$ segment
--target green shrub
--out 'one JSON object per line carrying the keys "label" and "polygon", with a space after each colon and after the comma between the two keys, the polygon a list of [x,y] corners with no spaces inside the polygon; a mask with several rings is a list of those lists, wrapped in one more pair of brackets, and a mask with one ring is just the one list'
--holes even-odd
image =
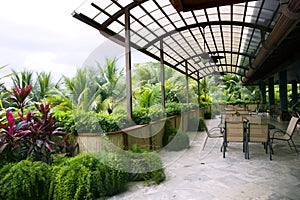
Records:
{"label": "green shrub", "polygon": [[107,152],[104,151],[96,155],[97,159],[101,162],[98,166],[98,170],[99,170],[101,176],[102,182],[101,186],[103,187],[98,191],[102,191],[105,193],[100,193],[101,195],[106,196],[111,196],[116,194],[124,190],[125,185],[128,179],[128,174],[126,173],[126,169],[128,165],[127,161],[123,154],[119,153],[115,153]]}
{"label": "green shrub", "polygon": [[173,102],[168,102],[165,104],[165,108],[167,115],[168,116],[179,115],[181,112],[181,108],[179,103]]}
{"label": "green shrub", "polygon": [[180,130],[179,129],[176,133],[176,135],[172,137],[172,135],[169,139],[169,141],[168,145],[165,146],[166,149],[170,151],[179,151],[188,148],[190,144],[189,137],[186,132],[184,132]]}
{"label": "green shrub", "polygon": [[[13,163],[7,163],[6,165],[2,166],[0,166],[0,180],[2,180],[9,171],[11,167],[12,168],[15,164]],[[1,198],[1,194],[0,196]]]}
{"label": "green shrub", "polygon": [[132,113],[132,119],[135,123],[136,124],[138,125],[147,124],[151,121],[151,119],[149,115],[149,109],[147,108],[140,108],[138,109],[134,109]]}
{"label": "green shrub", "polygon": [[103,132],[112,132],[120,130],[127,127],[127,118],[126,114],[116,113],[115,115],[114,113],[110,114],[106,114],[98,113],[97,116],[98,121]]}
{"label": "green shrub", "polygon": [[172,135],[174,137],[176,133],[176,129],[172,129],[171,126],[171,121],[168,119],[167,119],[165,124],[165,128],[164,133],[162,140],[163,146],[165,146],[169,143],[169,139]]}
{"label": "green shrub", "polygon": [[199,131],[204,131],[205,130],[204,123],[204,119],[201,117],[199,117],[198,130]]}
{"label": "green shrub", "polygon": [[204,119],[211,119],[212,117],[212,112],[210,111],[205,111],[204,114]]}
{"label": "green shrub", "polygon": [[161,159],[157,153],[153,151],[154,152],[149,152],[144,148],[137,145],[133,145],[133,146],[129,151],[130,153],[128,157],[129,161],[129,180],[132,181],[145,181],[149,183],[152,182],[158,184],[165,180],[165,176]]}
{"label": "green shrub", "polygon": [[165,113],[164,112],[161,107],[161,105],[156,105],[149,108],[149,116],[151,120],[152,121],[156,121],[166,117]]}
{"label": "green shrub", "polygon": [[61,165],[53,168],[53,173],[54,175],[51,182],[49,194],[49,199],[60,200],[71,200],[92,199],[92,194],[90,193],[91,181],[91,173],[88,168],[81,164],[71,164],[69,165]]}
{"label": "green shrub", "polygon": [[[51,167],[47,164],[43,162],[37,161],[39,162],[33,162],[26,160],[24,160],[17,163],[12,166],[12,164],[7,165],[2,168],[0,173],[2,177],[0,181],[0,199],[12,200],[16,200],[16,199],[20,200],[25,199],[23,200],[34,199],[47,199],[48,197],[49,186],[51,174]],[[8,166],[12,167],[8,171]],[[7,173],[3,176],[5,171]]]}
{"label": "green shrub", "polygon": [[173,128],[167,126],[165,129],[165,131],[163,137],[163,146],[165,146],[169,144],[170,142],[175,136],[177,132],[177,129]]}
{"label": "green shrub", "polygon": [[110,166],[114,166],[116,167],[122,163],[123,159],[119,158],[117,154],[113,153],[104,152],[96,155],[88,154],[81,154],[75,157],[69,159],[57,166],[53,168],[53,176],[50,189],[50,195],[49,199],[93,199],[107,196],[111,196],[123,190],[125,184],[127,180],[126,173]]}
{"label": "green shrub", "polygon": [[67,132],[71,132],[73,135],[77,135],[77,132],[73,116],[72,111],[68,111],[64,112],[65,111],[58,111],[58,110],[54,112],[53,116],[56,122],[57,127],[58,127],[63,131]]}
{"label": "green shrub", "polygon": [[97,113],[93,111],[85,112],[87,111],[79,110],[79,109],[73,111],[74,122],[75,122],[77,132],[80,133],[100,133],[102,132],[100,126],[97,116]]}

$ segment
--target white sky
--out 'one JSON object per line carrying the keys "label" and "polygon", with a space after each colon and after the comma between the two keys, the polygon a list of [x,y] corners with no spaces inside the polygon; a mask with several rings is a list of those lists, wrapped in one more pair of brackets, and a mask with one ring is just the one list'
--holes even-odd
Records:
{"label": "white sky", "polygon": [[[92,54],[92,58],[97,57],[104,53],[113,52],[113,48],[107,49],[108,44],[108,40],[101,35],[97,30],[78,20],[72,17],[71,13],[79,7],[85,0],[0,0],[0,66],[9,65],[4,69],[0,69],[0,77],[11,72],[11,68],[17,71],[26,70],[50,72],[55,76],[61,78],[61,74],[68,76],[72,76],[76,73],[76,68],[81,67],[85,63],[88,58],[91,63],[90,55]],[[114,56],[122,57],[123,50],[118,50]],[[105,46],[106,49],[100,48]],[[0,82],[4,82],[3,78]],[[94,52],[97,48],[97,53]]]}
{"label": "white sky", "polygon": [[76,67],[80,67],[88,56],[104,39],[97,30],[74,18],[71,14],[84,0],[0,0],[0,23],[1,27],[0,36],[0,66],[8,65],[5,69],[0,71],[0,77],[12,69],[19,71],[24,69],[38,71],[52,71],[53,75],[63,74],[72,76],[76,70]]}

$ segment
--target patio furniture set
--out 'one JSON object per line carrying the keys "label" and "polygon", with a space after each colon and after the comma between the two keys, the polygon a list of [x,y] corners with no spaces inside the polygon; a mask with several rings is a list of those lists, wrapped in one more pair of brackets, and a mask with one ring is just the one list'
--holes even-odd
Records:
{"label": "patio furniture set", "polygon": [[269,153],[269,157],[271,161],[274,153],[272,146],[274,140],[286,141],[292,150],[294,149],[297,154],[299,153],[293,140],[293,136],[296,131],[299,120],[296,116],[291,118],[287,127],[285,130],[278,128],[272,124],[270,122],[269,118],[265,115],[255,115],[244,112],[234,112],[226,112],[221,115],[221,120],[220,124],[216,127],[209,129],[205,126],[205,130],[207,135],[204,142],[203,147],[203,151],[204,149],[208,138],[223,138],[221,150],[224,159],[229,143],[237,142],[243,144],[243,152],[245,156],[245,159],[249,159],[249,143],[260,143],[264,146],[265,153]]}

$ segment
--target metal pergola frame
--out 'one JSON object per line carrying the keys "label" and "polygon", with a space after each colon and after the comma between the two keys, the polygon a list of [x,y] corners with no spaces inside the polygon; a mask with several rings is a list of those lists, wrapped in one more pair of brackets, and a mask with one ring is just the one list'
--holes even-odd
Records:
{"label": "metal pergola frame", "polygon": [[[220,74],[231,73],[241,76],[244,84],[259,84],[279,71],[288,67],[284,61],[290,57],[294,60],[300,60],[300,39],[296,36],[300,36],[300,1],[296,0],[261,0],[257,1],[241,0],[222,1],[210,0],[208,4],[201,4],[205,1],[177,0],[88,0],[72,13],[74,17],[95,28],[103,35],[113,41],[125,47],[126,57],[126,75],[127,95],[131,94],[131,58],[130,49],[133,48],[161,62],[162,69],[166,65],[197,81],[207,76],[218,73]],[[127,104],[132,105],[132,99],[127,97]],[[284,48],[289,48],[292,52],[287,54]],[[164,81],[164,77],[162,77],[162,92]],[[272,61],[276,59],[276,67]],[[295,39],[291,43],[290,38]],[[129,112],[133,108],[128,108]]]}

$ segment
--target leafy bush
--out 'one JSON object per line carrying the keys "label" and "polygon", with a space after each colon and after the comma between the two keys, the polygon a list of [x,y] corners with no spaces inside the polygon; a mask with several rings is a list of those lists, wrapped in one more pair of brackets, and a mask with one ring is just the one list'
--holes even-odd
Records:
{"label": "leafy bush", "polygon": [[63,131],[72,133],[73,135],[77,135],[77,132],[74,120],[72,111],[55,111],[53,114],[54,119],[56,123],[57,127]]}
{"label": "leafy bush", "polygon": [[166,117],[164,111],[162,109],[161,105],[156,105],[149,108],[149,116],[151,119],[151,121],[156,121]]}
{"label": "leafy bush", "polygon": [[204,119],[211,119],[212,117],[212,112],[210,111],[205,111],[204,114]]}
{"label": "leafy bush", "polygon": [[123,154],[121,152],[117,153],[106,152],[104,151],[94,156],[99,160],[100,164],[98,165],[98,169],[100,173],[102,182],[101,181],[102,188],[100,188],[100,195],[109,196],[111,196],[120,192],[124,190],[125,183],[126,183],[128,179],[128,175],[126,172],[126,168],[128,165],[127,161]]}
{"label": "leafy bush", "polygon": [[92,194],[90,193],[91,181],[91,173],[88,168],[81,164],[77,165],[78,164],[72,164],[68,165],[61,165],[58,167],[54,167],[54,171],[50,187],[49,195],[48,199],[61,200],[59,199],[66,200],[70,200],[77,199],[75,200],[86,199],[92,199]]}
{"label": "leafy bush", "polygon": [[179,115],[181,112],[181,108],[179,103],[173,102],[168,102],[165,104],[165,108],[166,110],[167,116]]}
{"label": "leafy bush", "polygon": [[112,132],[120,130],[127,127],[128,125],[127,120],[127,116],[124,114],[119,113],[105,114],[100,113],[98,114],[97,115],[98,121],[103,132]]}
{"label": "leafy bush", "polygon": [[135,123],[136,124],[138,125],[147,124],[151,121],[151,119],[149,115],[149,109],[147,108],[141,108],[139,109],[134,109],[132,115],[132,119]]}
{"label": "leafy bush", "polygon": [[204,123],[204,119],[201,117],[199,117],[198,131],[204,131],[205,130]]}
{"label": "leafy bush", "polygon": [[171,138],[172,138],[176,135],[177,129],[175,129],[171,128],[171,123],[169,119],[166,121],[165,128],[165,129],[162,141],[163,142],[163,146],[165,146],[170,142]]}
{"label": "leafy bush", "polygon": [[182,130],[177,130],[176,135],[169,137],[169,141],[168,145],[165,146],[166,149],[170,151],[179,151],[188,148],[190,144],[189,137],[186,132],[180,131]]}
{"label": "leafy bush", "polygon": [[99,121],[97,117],[97,113],[93,111],[85,112],[87,111],[80,110],[78,109],[73,111],[73,115],[77,133],[101,133],[102,131],[100,126]]}
{"label": "leafy bush", "polygon": [[131,149],[129,150],[130,154],[129,159],[130,168],[129,173],[129,180],[132,181],[145,181],[149,182],[152,181],[157,184],[161,183],[164,179],[165,181],[165,176],[161,159],[157,153],[155,152],[150,152],[143,148],[137,145],[133,145]]}
{"label": "leafy bush", "polygon": [[[0,199],[13,200],[18,199],[22,200],[22,199],[26,200],[31,199],[48,199],[49,184],[51,179],[51,167],[47,164],[43,162],[33,162],[26,160],[24,160],[17,163],[12,166],[12,164],[7,165],[2,168],[0,173],[2,177],[0,181]],[[6,173],[4,177],[4,172]]]}
{"label": "leafy bush", "polygon": [[187,111],[195,109],[199,107],[197,104],[191,103],[180,103],[181,109],[183,111]]}
{"label": "leafy bush", "polygon": [[96,155],[88,154],[81,154],[69,159],[62,162],[57,162],[61,164],[53,168],[53,177],[51,182],[50,191],[50,195],[49,199],[93,199],[107,196],[111,196],[123,190],[124,187],[127,180],[127,174],[117,167],[123,164],[124,159],[115,153],[103,152]]}

